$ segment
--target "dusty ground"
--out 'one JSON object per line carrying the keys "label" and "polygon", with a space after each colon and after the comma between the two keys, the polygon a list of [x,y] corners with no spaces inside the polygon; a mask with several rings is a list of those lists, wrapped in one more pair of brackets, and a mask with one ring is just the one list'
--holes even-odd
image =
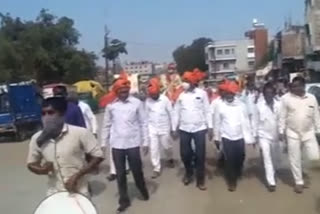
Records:
{"label": "dusty ground", "polygon": [[[208,177],[207,182],[208,190],[204,192],[199,191],[194,185],[186,187],[181,183],[183,172],[182,166],[180,162],[175,169],[164,169],[162,176],[156,180],[149,179],[152,173],[150,164],[149,157],[144,157],[145,169],[145,174],[151,194],[151,199],[147,202],[143,202],[138,199],[139,195],[133,183],[131,175],[129,175],[129,188],[132,199],[132,207],[126,212],[129,214],[162,214],[166,213],[171,214],[210,214],[214,213],[233,214],[299,214],[303,213],[308,214],[313,214],[320,213],[320,166],[315,166],[312,171],[312,185],[310,189],[305,190],[304,194],[298,195],[293,192],[291,174],[286,168],[286,163],[282,164],[282,168],[279,174],[277,193],[268,193],[264,186],[263,169],[258,157],[258,153],[251,148],[248,149],[248,157],[246,161],[246,168],[243,179],[240,183],[237,192],[233,193],[228,193],[223,177],[216,169],[214,158],[213,146],[208,143],[208,158],[207,171]],[[0,205],[0,214],[32,214],[38,203],[44,198],[46,190],[46,177],[33,175],[25,169],[25,162],[27,150],[27,142],[19,143],[13,143],[2,142],[0,145],[0,192],[1,196]],[[117,190],[115,182],[109,182],[105,180],[108,170],[108,164],[106,160],[102,167],[101,174],[92,178],[92,185],[95,193],[93,200],[100,214],[105,214],[114,213],[117,206]],[[176,142],[175,147],[176,159],[179,159],[178,152],[178,146]],[[284,155],[283,159],[287,159]]]}

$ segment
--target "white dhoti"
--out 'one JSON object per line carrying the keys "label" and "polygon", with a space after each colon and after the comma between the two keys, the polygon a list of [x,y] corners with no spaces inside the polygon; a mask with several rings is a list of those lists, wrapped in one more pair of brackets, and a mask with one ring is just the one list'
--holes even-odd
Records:
{"label": "white dhoti", "polygon": [[169,160],[172,159],[172,140],[170,136],[170,134],[153,134],[151,133],[149,134],[150,138],[150,150],[151,162],[153,166],[154,171],[159,172],[161,171],[161,148],[163,148],[165,154],[167,159]]}
{"label": "white dhoti", "polygon": [[295,182],[296,185],[304,185],[303,175],[302,168],[302,152],[307,161],[312,161],[320,159],[319,154],[319,150],[316,138],[317,137],[313,136],[309,139],[304,141],[302,141],[299,139],[295,138],[287,137],[288,147],[288,152],[290,165],[291,169]]}

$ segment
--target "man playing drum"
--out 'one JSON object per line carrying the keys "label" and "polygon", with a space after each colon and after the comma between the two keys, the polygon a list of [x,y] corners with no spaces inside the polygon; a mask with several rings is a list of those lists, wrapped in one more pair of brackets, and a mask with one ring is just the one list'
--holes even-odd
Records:
{"label": "man playing drum", "polygon": [[[51,195],[57,192],[64,191],[83,194],[89,197],[88,190],[88,182],[86,176],[89,172],[100,164],[103,160],[103,153],[96,139],[90,131],[84,128],[73,126],[65,123],[64,118],[64,114],[66,113],[67,105],[66,99],[61,97],[54,97],[44,100],[42,107],[42,111],[43,129],[32,137],[29,147],[29,152],[27,162],[27,166],[30,171],[38,175],[47,175],[49,179],[47,195]],[[85,154],[91,155],[92,159],[87,164],[85,158]]]}

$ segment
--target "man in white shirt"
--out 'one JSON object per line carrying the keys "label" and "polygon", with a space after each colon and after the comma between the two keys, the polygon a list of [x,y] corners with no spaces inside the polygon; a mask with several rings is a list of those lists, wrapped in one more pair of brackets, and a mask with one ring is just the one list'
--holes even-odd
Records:
{"label": "man in white shirt", "polygon": [[85,121],[87,129],[89,129],[96,137],[97,133],[97,121],[96,117],[93,112],[90,106],[86,103],[82,101],[79,101],[78,105],[80,108],[84,116]]}
{"label": "man in white shirt", "polygon": [[[192,72],[185,72],[183,76],[183,86],[185,91],[181,93],[175,105],[175,109],[173,130],[179,129],[180,139],[180,148],[181,158],[184,164],[186,172],[183,181],[185,185],[188,185],[192,180],[194,168],[193,167],[194,154],[195,158],[197,187],[201,190],[206,190],[205,181],[205,169],[206,147],[206,133],[209,132],[209,137],[211,140],[213,135],[212,126],[212,115],[210,110],[210,106],[207,94],[205,91],[197,87],[198,82],[204,77],[202,72],[198,71],[194,71]],[[195,152],[193,151],[191,143],[193,139],[195,146]]]}
{"label": "man in white shirt", "polygon": [[245,107],[242,102],[235,98],[235,96],[239,89],[238,85],[234,82],[227,81],[219,87],[224,91],[223,101],[218,104],[216,108],[215,116],[214,120],[215,142],[219,150],[221,142],[222,140],[222,147],[224,155],[225,161],[226,178],[228,185],[228,189],[232,192],[236,190],[238,178],[241,176],[242,172],[243,164],[245,157],[245,143],[253,143],[253,140],[249,118]]}
{"label": "man in white shirt", "polygon": [[79,106],[83,115],[86,127],[89,130],[96,136],[97,136],[97,120],[90,106],[86,103],[80,100],[78,94],[75,92],[70,92],[69,95],[69,99],[72,103],[73,102]]}
{"label": "man in white shirt", "polygon": [[148,133],[147,120],[143,103],[139,100],[129,95],[130,87],[130,81],[126,79],[120,78],[114,84],[111,93],[111,103],[107,104],[105,112],[102,130],[102,144],[109,143],[111,147],[114,162],[116,170],[118,187],[120,196],[118,212],[124,212],[130,205],[130,200],[128,194],[126,171],[126,160],[128,160],[137,188],[140,190],[144,200],[149,200],[149,194],[145,183],[140,152],[140,148],[142,145],[145,155],[148,151]]}
{"label": "man in white shirt", "polygon": [[319,150],[316,138],[316,134],[320,134],[320,120],[317,100],[314,96],[305,92],[305,79],[302,77],[295,77],[290,86],[290,92],[283,96],[281,102],[279,126],[280,138],[282,140],[286,140],[288,148],[289,159],[292,173],[295,181],[295,193],[302,193],[305,184],[303,177],[301,159],[301,152],[304,151],[309,160],[319,160]]}
{"label": "man in white shirt", "polygon": [[153,173],[152,178],[154,179],[160,176],[161,168],[161,153],[160,146],[163,147],[167,157],[168,162],[168,166],[174,168],[174,163],[172,155],[172,142],[170,134],[173,118],[173,111],[172,104],[168,98],[164,95],[160,95],[160,83],[159,79],[155,77],[149,81],[148,90],[148,94],[149,96],[146,100],[146,108],[148,120],[148,127],[150,142],[150,152],[151,160],[153,167]]}
{"label": "man in white shirt", "polygon": [[263,91],[263,95],[257,104],[253,116],[253,122],[254,136],[256,136],[256,142],[260,142],[259,143],[262,153],[266,179],[268,184],[268,188],[270,192],[274,192],[276,189],[275,174],[274,163],[278,160],[280,148],[279,145],[278,119],[280,107],[280,102],[275,98],[276,94],[276,90],[271,82],[264,85]]}
{"label": "man in white shirt", "polygon": [[[214,121],[216,110],[216,109],[219,104],[219,103],[223,101],[224,93],[224,91],[220,87],[225,81],[229,81],[228,80],[224,80],[219,83],[218,91],[218,95],[220,95],[212,101],[210,105],[210,108],[212,112],[212,120]],[[217,165],[219,168],[223,168],[224,164],[224,157],[222,149],[220,149],[223,147],[220,147],[219,149],[218,147],[217,160]]]}
{"label": "man in white shirt", "polygon": [[251,123],[252,121],[252,117],[254,112],[256,101],[258,100],[259,96],[259,91],[256,89],[255,84],[253,79],[249,78],[248,77],[248,81],[245,89],[243,90],[241,98],[245,104],[249,117]]}

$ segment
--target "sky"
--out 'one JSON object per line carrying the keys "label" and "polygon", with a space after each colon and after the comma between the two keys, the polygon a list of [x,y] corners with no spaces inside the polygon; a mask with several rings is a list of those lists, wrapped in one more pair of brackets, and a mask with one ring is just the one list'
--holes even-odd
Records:
{"label": "sky", "polygon": [[[286,19],[291,18],[293,24],[304,24],[304,0],[157,0],[52,0],[0,0],[0,12],[4,13],[8,12],[15,17],[20,17],[25,20],[35,19],[39,12],[43,8],[47,9],[56,16],[66,16],[75,20],[75,26],[81,34],[79,47],[95,52],[100,58],[103,45],[104,26],[107,25],[111,32],[110,37],[119,39],[127,43],[128,55],[120,57],[122,61],[132,61],[149,60],[157,62],[171,62],[173,49],[184,44],[188,45],[195,39],[199,37],[207,37],[217,40],[244,39],[244,32],[251,28],[253,18],[257,18],[261,22],[265,24],[271,37],[282,28]],[[99,64],[104,63],[101,58]]]}

